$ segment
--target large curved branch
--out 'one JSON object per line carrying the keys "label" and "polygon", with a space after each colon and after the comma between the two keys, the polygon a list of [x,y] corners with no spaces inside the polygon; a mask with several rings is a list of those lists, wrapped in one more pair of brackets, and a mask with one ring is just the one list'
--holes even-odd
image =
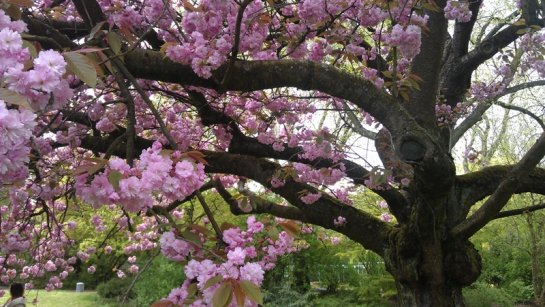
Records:
{"label": "large curved branch", "polygon": [[516,32],[531,25],[545,26],[544,20],[537,17],[538,9],[534,0],[522,0],[522,17],[525,21],[525,24],[513,24],[500,31],[495,35],[485,40],[466,56],[462,59],[463,69],[472,71],[487,60],[493,57],[498,51],[512,43],[519,37],[523,35]]}
{"label": "large curved branch", "polygon": [[[412,126],[418,128],[405,109],[394,99],[376,86],[370,81],[329,65],[309,61],[287,60],[280,61],[239,61],[234,64],[231,72],[231,76],[223,86],[227,90],[249,92],[259,90],[286,87],[295,87],[302,90],[317,90],[352,102],[362,109],[369,113],[391,131],[394,135],[403,131],[404,126]],[[125,54],[125,63],[127,68],[136,78],[140,78],[208,88],[220,91],[219,85],[211,79],[221,80],[229,64],[224,64],[213,73],[214,78],[206,79],[197,76],[189,66],[176,63],[167,58],[161,52],[139,49]]]}
{"label": "large curved branch", "polygon": [[48,22],[43,21],[28,15],[22,15],[22,19],[27,25],[28,30],[31,35],[42,37],[50,38],[57,43],[53,43],[41,42],[43,48],[48,49],[56,49],[58,44],[64,48],[76,49],[79,46],[76,44],[67,37],[53,26],[49,25]]}
{"label": "large curved branch", "polygon": [[[297,215],[297,219],[337,231],[360,243],[366,248],[383,255],[388,233],[391,228],[388,224],[369,214],[361,211],[338,200],[326,194],[314,203],[306,204],[299,199],[300,191],[306,190],[313,194],[319,192],[312,186],[289,179],[283,187],[273,188],[270,184],[270,179],[280,166],[276,163],[254,157],[223,152],[201,151],[210,165],[205,167],[205,171],[209,173],[222,173],[239,175],[256,181],[283,197],[300,211],[302,215]],[[82,138],[80,147],[90,150],[105,152],[115,140],[114,138],[103,138],[89,135]],[[136,137],[135,142],[135,149],[142,150],[152,146],[152,141]],[[341,215],[347,219],[347,224],[341,227],[334,226],[334,219]],[[122,158],[126,155],[126,149],[120,146],[114,150],[114,154]],[[367,231],[361,232],[362,227]]]}
{"label": "large curved branch", "polygon": [[[478,171],[456,177],[456,188],[459,189],[460,200],[463,205],[463,209],[466,215],[474,204],[492,194],[499,185],[508,175],[514,166],[490,166]],[[527,177],[514,192],[515,194],[528,193],[535,193],[545,195],[545,169],[541,168],[534,168]]]}
{"label": "large curved branch", "polygon": [[[304,190],[314,193],[319,191],[307,184],[288,179],[283,187],[275,188],[270,185],[270,179],[280,166],[276,163],[254,157],[221,152],[222,153],[202,151],[206,155],[206,159],[210,166],[206,166],[205,171],[212,173],[223,173],[240,175],[256,181],[283,197],[302,212],[305,221],[339,232],[360,243],[366,248],[374,251],[384,256],[384,247],[388,240],[387,235],[392,227],[371,215],[346,204],[324,193],[315,203],[305,204],[299,197]],[[347,222],[344,226],[338,227],[334,224],[334,219],[340,216],[346,217]]]}
{"label": "large curved branch", "polygon": [[[263,144],[254,139],[236,133],[230,143],[229,152],[231,153],[249,155],[260,158],[266,158],[277,159],[308,164],[317,169],[324,167],[331,167],[339,162],[343,163],[346,168],[345,172],[350,179],[356,184],[364,185],[364,181],[369,178],[369,171],[358,164],[346,159],[342,159],[335,162],[330,159],[319,159],[311,161],[307,159],[300,158],[299,154],[303,153],[303,149],[298,147],[292,148],[286,146],[284,150],[280,152],[273,149],[271,146]],[[373,189],[372,191],[382,197],[389,205],[392,210],[392,214],[400,221],[404,221],[405,212],[409,206],[406,200],[400,192],[394,189]]]}
{"label": "large curved branch", "polygon": [[[221,86],[226,90],[247,92],[272,88],[293,87],[303,90],[317,90],[335,97],[350,101],[373,116],[390,131],[396,152],[404,162],[411,163],[427,164],[426,168],[416,169],[416,173],[421,173],[419,184],[423,190],[440,191],[451,182],[443,178],[453,179],[454,167],[449,156],[445,154],[440,143],[416,122],[401,104],[369,81],[332,66],[316,62],[292,60],[280,61],[237,61],[234,65],[229,80]],[[165,57],[162,53],[146,50],[136,49],[124,55],[126,66],[135,77],[140,78],[209,88],[220,91],[219,86],[212,80],[202,78],[196,75],[189,66],[178,64]],[[228,64],[224,64],[213,73],[215,80],[222,79]]]}
{"label": "large curved branch", "polygon": [[536,166],[545,154],[545,133],[543,133],[534,145],[524,156],[506,175],[499,185],[481,207],[472,215],[464,221],[452,229],[451,233],[455,236],[466,239],[470,237],[490,221],[503,208],[510,198],[524,182],[529,174],[534,171]]}

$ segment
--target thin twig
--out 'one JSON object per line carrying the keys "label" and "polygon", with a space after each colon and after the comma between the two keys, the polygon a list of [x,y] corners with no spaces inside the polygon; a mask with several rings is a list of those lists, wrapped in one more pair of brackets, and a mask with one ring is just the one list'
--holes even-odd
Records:
{"label": "thin twig", "polygon": [[131,284],[127,290],[124,296],[123,295],[123,300],[121,304],[121,307],[123,307],[127,298],[129,293],[132,289],[140,275],[147,269],[155,257],[159,255],[160,251],[160,249],[158,249],[156,253],[149,259],[148,260],[144,266],[138,273],[133,280]]}
{"label": "thin twig", "polygon": [[252,0],[245,0],[240,6],[238,12],[236,23],[235,34],[235,39],[231,54],[230,62],[221,84],[223,86],[225,85],[229,78],[237,58],[240,39],[240,30],[244,11],[247,6]]}
{"label": "thin twig", "polygon": [[217,235],[218,239],[218,245],[220,245],[222,241],[222,234],[221,230],[216,221],[211,211],[204,198],[199,190],[197,190],[196,193],[198,199],[201,204],[211,223]]}
{"label": "thin twig", "polygon": [[152,112],[160,127],[161,131],[165,136],[169,142],[172,149],[174,150],[178,150],[178,146],[167,129],[159,113],[151,101],[137,81],[127,69],[121,61],[121,60],[117,59],[113,59],[113,63],[120,69],[123,74],[129,81],[134,87],[139,94],[146,103]]}

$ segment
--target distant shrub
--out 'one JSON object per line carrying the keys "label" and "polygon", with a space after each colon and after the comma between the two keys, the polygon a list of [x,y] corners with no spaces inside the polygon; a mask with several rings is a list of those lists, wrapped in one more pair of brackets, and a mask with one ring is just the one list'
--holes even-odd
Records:
{"label": "distant shrub", "polygon": [[[125,279],[117,278],[113,278],[108,281],[104,283],[99,284],[97,287],[97,292],[100,297],[107,298],[116,298],[120,299],[124,296],[132,281],[130,278],[123,278]],[[136,297],[135,293],[132,289],[127,298],[132,298]]]}
{"label": "distant shrub", "polygon": [[531,285],[527,285],[521,280],[517,279],[511,283],[506,287],[505,286],[505,291],[507,291],[515,301],[520,302],[529,300],[533,298],[534,294],[533,286]]}
{"label": "distant shrub", "polygon": [[132,306],[141,307],[147,307],[159,300],[168,296],[172,289],[180,287],[186,278],[184,272],[184,266],[178,263],[171,261],[161,255],[156,258],[153,261],[147,269],[139,277],[134,286],[134,291],[138,294],[136,298],[131,301]]}
{"label": "distant shrub", "polygon": [[391,306],[390,299],[395,296],[397,292],[395,284],[395,281],[392,276],[388,274],[384,276],[373,276],[367,275],[362,278],[361,285],[356,292],[358,300],[363,302],[367,304],[367,306]]}
{"label": "distant shrub", "polygon": [[309,291],[303,294],[293,290],[282,287],[275,287],[277,286],[266,289],[262,289],[264,305],[268,307],[310,307],[315,305],[311,303],[312,299],[318,294],[314,291]]}
{"label": "distant shrub", "polygon": [[498,288],[494,287],[490,287],[486,284],[477,282],[467,288],[463,288],[463,294],[466,306],[467,307],[487,307],[494,306],[509,307],[513,305],[513,301],[509,294],[505,290]]}
{"label": "distant shrub", "polygon": [[387,302],[381,301],[375,302],[367,301],[367,302],[360,300],[357,291],[341,290],[335,293],[324,293],[320,295],[312,301],[312,306],[317,307],[336,307],[340,306],[363,307],[392,307],[393,305]]}

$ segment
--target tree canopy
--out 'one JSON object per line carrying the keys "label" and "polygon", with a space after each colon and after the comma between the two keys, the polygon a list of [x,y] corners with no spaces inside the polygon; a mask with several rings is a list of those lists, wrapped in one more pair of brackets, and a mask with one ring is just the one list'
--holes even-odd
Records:
{"label": "tree canopy", "polygon": [[[313,224],[337,231],[380,255],[396,281],[400,306],[463,306],[461,288],[471,284],[481,273],[481,259],[468,239],[499,214],[518,214],[501,212],[514,193],[545,193],[545,169],[538,166],[545,153],[545,137],[542,133],[514,165],[490,165],[459,175],[452,154],[454,146],[495,105],[520,112],[543,128],[542,117],[516,95],[545,84],[543,1],[519,0],[516,5],[482,1],[420,0],[369,1],[347,0],[262,1],[258,0],[117,1],[101,0],[3,0],[0,12],[0,71],[3,77],[0,92],[0,182],[8,193],[10,205],[0,208],[2,221],[0,243],[4,256],[3,282],[18,274],[35,276],[67,266],[65,252],[71,241],[65,233],[77,225],[69,221],[70,212],[85,204],[97,209],[106,206],[118,214],[119,226],[132,231],[131,217],[148,216],[147,236],[129,250],[158,248],[174,262],[194,257],[186,268],[187,281],[169,297],[173,303],[197,306],[256,305],[260,300],[258,286],[278,255],[293,251],[293,239],[304,225]],[[267,213],[279,218],[278,222],[248,219],[248,230],[217,225],[201,193],[214,189],[224,200],[234,215]],[[210,234],[201,225],[177,225],[181,204],[196,197],[200,201],[215,232]],[[382,198],[381,206],[390,210],[379,217],[350,205],[350,192],[362,185]],[[16,254],[31,252],[33,264],[19,269]],[[378,158],[369,159],[362,145],[370,140]],[[218,240],[213,251],[202,247],[204,238]],[[206,258],[209,254],[225,262],[219,265]],[[47,288],[63,284],[57,276]],[[272,192],[283,200],[276,202],[268,194]],[[94,224],[100,232],[100,219],[95,218]],[[467,157],[474,160],[475,152],[467,151]]]}

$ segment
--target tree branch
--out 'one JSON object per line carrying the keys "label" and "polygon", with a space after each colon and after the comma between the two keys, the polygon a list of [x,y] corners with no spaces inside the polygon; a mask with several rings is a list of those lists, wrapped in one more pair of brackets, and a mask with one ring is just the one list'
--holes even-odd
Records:
{"label": "tree branch", "polygon": [[539,162],[545,154],[545,133],[543,133],[534,145],[514,167],[513,167],[495,190],[485,202],[474,214],[452,229],[451,233],[455,236],[466,239],[470,237],[490,221],[505,205],[510,198],[516,191]]}
{"label": "tree branch", "polygon": [[536,205],[530,206],[523,208],[505,211],[500,212],[492,219],[497,219],[507,217],[524,214],[524,213],[531,212],[543,209],[545,209],[545,203],[544,203]]}
{"label": "tree branch", "polygon": [[[492,194],[499,185],[508,175],[514,166],[491,166],[475,172],[464,175],[458,176],[456,180],[456,188],[459,192],[459,198],[462,204],[463,216],[467,215],[471,207],[477,202]],[[514,194],[529,193],[535,193],[545,195],[545,169],[541,168],[534,168],[515,191]]]}
{"label": "tree branch", "polygon": [[[229,153],[221,153],[202,151],[206,156],[207,162],[212,166],[206,166],[205,171],[212,173],[219,173],[234,174],[254,180],[269,189],[283,197],[290,203],[301,211],[304,217],[302,220],[317,225],[340,232],[360,243],[366,248],[374,251],[384,256],[384,248],[391,226],[370,215],[344,203],[324,193],[317,201],[311,204],[304,203],[299,197],[304,189],[310,193],[318,193],[316,189],[308,184],[297,182],[289,178],[284,186],[275,188],[270,185],[270,179],[279,167],[279,164],[249,156],[237,155]],[[342,227],[334,226],[334,219],[341,215],[347,219],[346,225]],[[363,233],[361,229],[367,229]]]}
{"label": "tree branch", "polygon": [[[249,92],[266,89],[285,87],[295,87],[302,90],[317,90],[352,102],[370,114],[388,128],[390,132],[394,134],[402,132],[405,125],[419,129],[404,108],[392,97],[377,87],[370,81],[329,65],[307,61],[288,60],[280,61],[237,61],[233,66],[231,76],[223,86],[225,90]],[[159,52],[148,50],[137,49],[125,55],[125,65],[132,75],[139,78],[196,86],[219,90],[219,86],[214,80],[201,78],[194,73],[190,66],[183,65],[172,61]],[[228,64],[224,64],[213,73],[214,78],[219,81],[226,71]]]}
{"label": "tree branch", "polygon": [[504,103],[500,101],[496,101],[495,104],[502,107],[506,109],[515,110],[527,115],[531,117],[540,125],[543,130],[545,130],[545,125],[541,119],[536,115],[528,110],[521,107],[516,106]]}
{"label": "tree branch", "polygon": [[89,30],[93,28],[97,24],[107,19],[102,9],[96,0],[72,0],[73,3],[78,13],[84,21]]}
{"label": "tree branch", "polygon": [[282,206],[259,197],[256,195],[251,195],[252,198],[256,198],[260,201],[255,201],[255,208],[248,212],[244,212],[238,205],[238,201],[233,199],[231,194],[227,191],[219,180],[215,182],[215,187],[220,195],[229,206],[230,210],[234,215],[255,214],[266,213],[271,214],[278,217],[283,218],[302,221],[307,222],[303,214],[298,208],[291,206]]}

